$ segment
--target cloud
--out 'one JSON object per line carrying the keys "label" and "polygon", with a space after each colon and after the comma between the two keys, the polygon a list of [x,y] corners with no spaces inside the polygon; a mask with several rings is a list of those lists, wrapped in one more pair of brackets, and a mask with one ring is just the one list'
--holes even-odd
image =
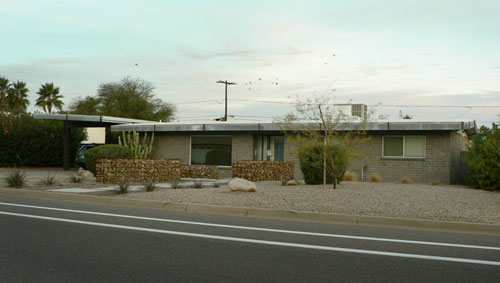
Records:
{"label": "cloud", "polygon": [[207,60],[216,58],[235,59],[242,59],[247,60],[252,57],[260,57],[268,55],[293,55],[306,54],[310,52],[310,51],[297,48],[290,46],[286,46],[282,48],[276,49],[241,49],[235,48],[233,51],[226,47],[224,50],[218,51],[200,48],[190,48],[190,47],[177,44],[171,44],[169,48],[189,58],[197,60]]}

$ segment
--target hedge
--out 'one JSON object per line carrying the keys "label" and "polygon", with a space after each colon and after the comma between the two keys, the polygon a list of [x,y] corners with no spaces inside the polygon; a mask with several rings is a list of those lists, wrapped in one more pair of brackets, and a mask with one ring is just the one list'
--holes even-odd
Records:
{"label": "hedge", "polygon": [[475,188],[495,191],[500,190],[500,124],[492,124],[492,128],[489,128],[482,126],[478,134],[473,139],[469,151],[469,155],[465,160],[470,168],[469,175],[470,185]]}
{"label": "hedge", "polygon": [[102,159],[125,158],[133,158],[134,156],[133,152],[127,147],[122,145],[112,144],[107,145],[103,145],[94,147],[85,151],[84,156],[84,162],[87,169],[95,174],[96,174],[96,164],[98,159]]}
{"label": "hedge", "polygon": [[[35,119],[30,114],[0,114],[0,166],[3,167],[44,167],[51,166],[58,167],[63,165],[64,125],[62,121],[51,121]],[[81,142],[87,137],[83,128],[71,128],[70,153],[70,161],[74,162],[74,158]]]}

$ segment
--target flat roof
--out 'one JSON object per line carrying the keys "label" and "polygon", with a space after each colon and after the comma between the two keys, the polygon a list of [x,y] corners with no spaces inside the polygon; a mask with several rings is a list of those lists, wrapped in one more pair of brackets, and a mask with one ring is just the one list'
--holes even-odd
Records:
{"label": "flat roof", "polygon": [[108,116],[96,115],[65,114],[54,114],[40,113],[36,113],[32,115],[36,119],[65,121],[69,122],[73,125],[77,126],[92,127],[102,127],[120,124],[126,124],[149,123],[155,123],[155,121],[142,120],[136,119],[125,118]]}
{"label": "flat roof", "polygon": [[[268,122],[211,122],[202,123],[163,122],[161,122],[113,125],[111,131],[136,131],[159,132],[256,132],[277,132],[285,130],[298,130],[306,128],[312,129],[316,128],[321,130],[321,123],[316,122],[298,123],[291,123],[287,124]],[[378,131],[466,131],[468,135],[473,135],[477,133],[476,121],[413,121],[409,120],[403,121],[394,121],[358,122],[339,124],[337,130],[355,130]]]}

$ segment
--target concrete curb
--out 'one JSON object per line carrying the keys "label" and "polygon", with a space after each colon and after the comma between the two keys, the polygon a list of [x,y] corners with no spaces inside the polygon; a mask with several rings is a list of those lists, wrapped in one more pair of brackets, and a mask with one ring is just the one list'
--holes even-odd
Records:
{"label": "concrete curb", "polygon": [[143,208],[196,213],[202,213],[263,218],[329,223],[353,225],[374,226],[380,226],[398,228],[406,228],[424,230],[431,230],[453,232],[483,234],[500,236],[500,225],[490,224],[428,220],[366,216],[344,215],[324,213],[289,211],[254,208],[232,207],[228,207],[200,204],[168,203],[170,202],[138,200],[99,196],[70,194],[64,193],[56,193],[41,191],[33,191],[18,189],[8,189],[0,188],[0,195],[66,201],[91,203],[108,205],[125,206]]}

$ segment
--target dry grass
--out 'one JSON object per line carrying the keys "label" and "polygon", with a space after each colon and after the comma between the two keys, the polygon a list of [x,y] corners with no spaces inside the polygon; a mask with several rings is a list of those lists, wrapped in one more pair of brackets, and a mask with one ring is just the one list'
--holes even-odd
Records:
{"label": "dry grass", "polygon": [[436,186],[434,185],[438,185],[440,184],[436,181],[432,181],[431,184],[431,185]]}
{"label": "dry grass", "polygon": [[381,177],[378,173],[372,173],[369,177],[370,182],[381,182],[382,178]]}
{"label": "dry grass", "polygon": [[358,177],[357,177],[356,173],[350,171],[346,171],[345,175],[343,180],[346,181],[358,181]]}
{"label": "dry grass", "polygon": [[410,178],[405,176],[405,177],[402,178],[401,181],[403,184],[412,184],[413,182]]}

